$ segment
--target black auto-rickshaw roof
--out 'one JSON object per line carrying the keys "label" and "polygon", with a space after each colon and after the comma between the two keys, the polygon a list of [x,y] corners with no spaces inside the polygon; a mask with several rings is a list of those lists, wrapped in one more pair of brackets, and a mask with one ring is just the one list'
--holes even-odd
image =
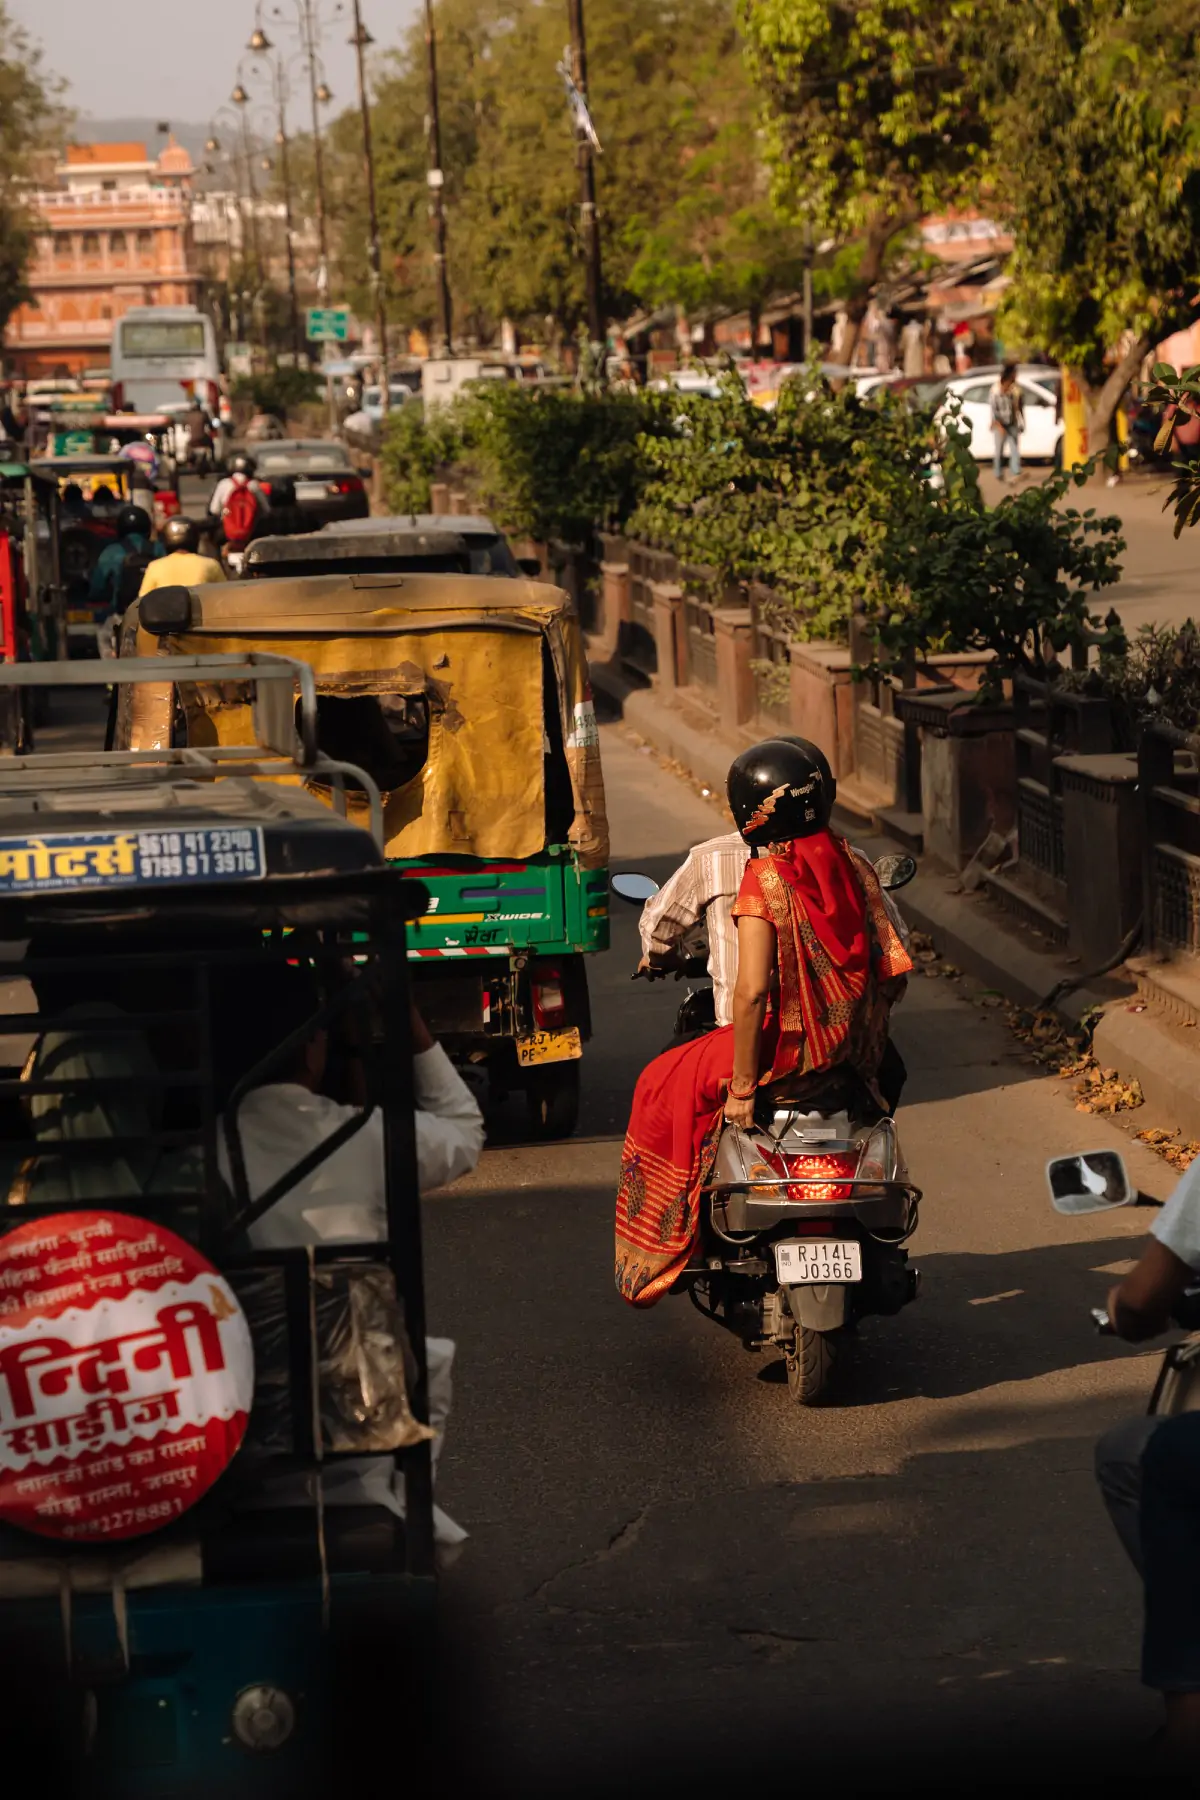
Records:
{"label": "black auto-rickshaw roof", "polygon": [[486,575],[396,572],[284,577],[155,589],[133,604],[127,617],[155,636],[210,634],[223,638],[278,636],[295,640],[313,634],[347,636],[375,633],[401,635],[415,628],[428,628],[439,617],[454,623],[511,617],[514,630],[528,619],[536,628],[575,610],[569,594],[547,583],[522,577],[501,581]]}
{"label": "black auto-rickshaw roof", "polygon": [[277,537],[263,537],[252,542],[246,555],[246,567],[318,562],[333,567],[351,560],[423,557],[462,557],[469,554],[469,546],[463,535],[452,530],[425,530],[404,526],[381,525],[380,529],[354,534],[353,538],[330,536],[322,531]]}
{"label": "black auto-rickshaw roof", "polygon": [[116,473],[126,473],[137,466],[135,460],[122,456],[94,453],[78,453],[36,459],[29,465],[33,472],[56,476],[75,474]]}

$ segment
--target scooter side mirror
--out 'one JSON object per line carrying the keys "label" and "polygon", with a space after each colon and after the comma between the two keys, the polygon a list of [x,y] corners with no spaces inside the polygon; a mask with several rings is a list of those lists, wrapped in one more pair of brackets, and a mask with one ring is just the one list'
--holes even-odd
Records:
{"label": "scooter side mirror", "polygon": [[612,875],[610,884],[614,892],[621,898],[641,905],[659,891],[659,883],[645,873],[634,871],[629,871]]}
{"label": "scooter side mirror", "polygon": [[905,886],[914,879],[917,873],[917,864],[912,856],[902,853],[885,855],[874,862],[874,870],[882,888],[887,891],[894,891]]}
{"label": "scooter side mirror", "polygon": [[1059,1214],[1071,1216],[1103,1211],[1137,1203],[1137,1190],[1131,1182],[1120,1154],[1114,1151],[1103,1150],[1051,1159],[1047,1165],[1047,1175],[1052,1205]]}

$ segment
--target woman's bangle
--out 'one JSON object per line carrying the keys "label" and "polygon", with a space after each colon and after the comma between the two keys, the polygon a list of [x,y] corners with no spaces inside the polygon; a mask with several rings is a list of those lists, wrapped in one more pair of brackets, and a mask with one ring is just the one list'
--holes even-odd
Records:
{"label": "woman's bangle", "polygon": [[738,1100],[746,1100],[754,1097],[757,1092],[757,1080],[748,1090],[740,1091],[734,1087],[731,1080],[729,1091],[728,1089],[729,1097]]}

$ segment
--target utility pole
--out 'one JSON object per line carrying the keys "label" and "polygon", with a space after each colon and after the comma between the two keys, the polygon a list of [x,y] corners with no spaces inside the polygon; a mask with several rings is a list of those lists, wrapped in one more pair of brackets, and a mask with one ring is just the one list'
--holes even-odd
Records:
{"label": "utility pole", "polygon": [[[582,121],[576,120],[577,164],[580,174],[580,223],[586,257],[586,303],[589,338],[602,352],[606,339],[602,302],[601,254],[599,224],[595,199],[595,179],[593,147]],[[588,97],[586,48],[582,0],[568,0],[573,81],[586,107]]]}
{"label": "utility pole", "polygon": [[371,282],[374,290],[377,327],[380,341],[379,374],[381,413],[386,416],[390,402],[387,351],[387,314],[382,276],[381,253],[376,201],[369,100],[365,74],[364,50],[373,40],[362,24],[359,0],[353,0],[354,32],[352,42],[356,51],[357,80],[362,124],[364,164],[367,189],[369,228],[368,252]]}
{"label": "utility pole", "polygon": [[427,134],[429,210],[434,242],[434,270],[438,325],[438,339],[434,347],[437,356],[448,357],[451,353],[452,314],[448,281],[444,200],[444,177],[441,165],[441,151],[436,48],[432,0],[425,0],[428,94]]}
{"label": "utility pole", "polygon": [[323,153],[319,112],[319,102],[328,91],[323,80],[318,82],[318,61],[316,45],[316,24],[313,11],[313,0],[302,0],[301,15],[301,34],[308,70],[312,124],[317,232],[319,251],[318,290],[323,303],[328,289],[328,252]]}
{"label": "utility pole", "polygon": [[278,93],[278,129],[277,138],[280,155],[280,169],[284,195],[286,248],[290,311],[290,330],[294,367],[301,367],[301,336],[296,279],[293,213],[284,97],[281,86]]}

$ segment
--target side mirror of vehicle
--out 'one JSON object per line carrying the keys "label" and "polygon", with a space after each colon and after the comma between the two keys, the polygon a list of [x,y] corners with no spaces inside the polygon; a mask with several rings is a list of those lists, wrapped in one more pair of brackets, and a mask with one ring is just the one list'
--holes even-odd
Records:
{"label": "side mirror of vehicle", "polygon": [[917,875],[917,865],[914,858],[907,854],[890,854],[881,857],[874,862],[875,872],[882,888],[887,891],[895,891],[907,885]]}
{"label": "side mirror of vehicle", "polygon": [[621,898],[641,905],[659,891],[659,885],[652,877],[640,872],[630,871],[616,874],[611,877],[611,889]]}
{"label": "side mirror of vehicle", "polygon": [[531,557],[516,558],[518,567],[523,575],[531,579],[535,579],[539,577],[542,571],[542,564],[540,559]]}
{"label": "side mirror of vehicle", "polygon": [[1114,1151],[1103,1150],[1051,1159],[1047,1165],[1047,1175],[1052,1205],[1059,1214],[1071,1216],[1108,1210],[1137,1203],[1137,1190],[1130,1181],[1121,1155]]}

